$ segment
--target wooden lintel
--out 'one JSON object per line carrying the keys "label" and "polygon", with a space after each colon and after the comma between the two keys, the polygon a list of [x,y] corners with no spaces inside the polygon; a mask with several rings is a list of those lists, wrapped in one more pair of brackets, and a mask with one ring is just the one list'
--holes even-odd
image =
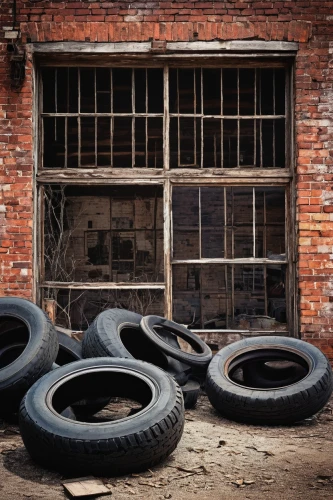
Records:
{"label": "wooden lintel", "polygon": [[142,283],[122,282],[118,283],[106,282],[57,282],[47,281],[39,285],[41,289],[42,288],[70,289],[83,289],[81,290],[90,289],[130,289],[128,290],[137,289],[164,289],[165,287],[164,283]]}
{"label": "wooden lintel", "polygon": [[[217,52],[221,51],[232,52],[241,52],[253,54],[253,52],[297,52],[299,44],[295,42],[267,41],[250,40],[248,41],[237,40],[235,41],[216,41],[168,42],[166,45],[166,52]],[[31,49],[33,53],[50,53],[103,54],[118,54],[151,53],[152,49],[151,42],[136,42],[129,43],[125,42],[111,43],[70,42],[47,42],[45,43],[33,43]]]}
{"label": "wooden lintel", "polygon": [[39,172],[37,178],[39,183],[45,184],[57,182],[57,183],[76,184],[84,183],[95,184],[134,184],[138,185],[157,184],[162,184],[164,180],[168,178],[173,183],[182,183],[187,182],[194,183],[201,182],[226,184],[235,183],[249,183],[252,185],[268,182],[274,184],[286,184],[291,180],[291,175],[288,169],[240,169],[236,168],[230,169],[175,169],[167,171],[160,169],[120,169],[116,170],[99,168],[101,169],[44,169]]}

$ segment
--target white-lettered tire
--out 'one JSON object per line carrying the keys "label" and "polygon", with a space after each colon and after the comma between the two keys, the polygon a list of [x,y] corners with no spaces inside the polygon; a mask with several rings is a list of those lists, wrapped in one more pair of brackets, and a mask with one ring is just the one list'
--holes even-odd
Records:
{"label": "white-lettered tire", "polygon": [[[332,370],[326,357],[319,349],[308,343],[297,339],[284,337],[273,336],[250,338],[236,342],[224,348],[216,354],[209,366],[206,381],[206,391],[211,404],[224,416],[232,420],[253,424],[276,425],[290,424],[311,416],[324,407],[332,392]],[[236,374],[246,363],[256,361],[267,362],[285,360],[297,362],[306,369],[306,375],[294,384],[271,388],[265,388],[246,386],[244,382],[236,378]]]}
{"label": "white-lettered tire", "polygon": [[[20,409],[20,430],[25,446],[34,460],[44,466],[68,473],[90,474],[109,476],[130,472],[144,470],[158,463],[169,455],[176,447],[182,435],[184,423],[184,410],[182,393],[178,385],[167,373],[151,364],[136,360],[110,357],[87,359],[63,366],[47,374],[30,389],[22,401]],[[139,402],[143,409],[120,420],[93,423],[75,421],[60,416],[63,410],[74,403],[73,398],[89,399],[98,387],[98,397],[129,398]]]}

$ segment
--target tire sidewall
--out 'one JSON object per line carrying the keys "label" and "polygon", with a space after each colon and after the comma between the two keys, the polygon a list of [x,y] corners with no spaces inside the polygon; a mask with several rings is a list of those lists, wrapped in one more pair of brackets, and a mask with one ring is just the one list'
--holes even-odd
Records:
{"label": "tire sidewall", "polygon": [[[32,420],[48,433],[58,435],[68,439],[89,440],[102,440],[125,436],[151,427],[153,421],[158,422],[170,414],[175,404],[177,393],[177,384],[170,376],[154,365],[136,360],[119,358],[96,358],[78,361],[63,366],[47,374],[32,386],[21,403],[21,412],[26,409]],[[153,403],[146,412],[139,413],[122,420],[95,425],[70,420],[63,418],[47,406],[46,399],[51,387],[61,379],[65,381],[67,377],[75,371],[79,371],[83,374],[86,369],[91,369],[92,367],[101,368],[101,367],[124,368],[134,375],[142,373],[155,385],[155,397]],[[20,430],[24,435],[24,428]]]}
{"label": "tire sidewall", "polygon": [[[160,350],[172,357],[193,367],[202,367],[208,365],[212,358],[212,352],[205,342],[203,341],[196,335],[186,328],[176,323],[161,317],[152,315],[143,317],[140,323],[141,329],[148,338],[150,340],[155,343]],[[154,331],[154,326],[160,326],[167,331],[169,330],[191,344],[195,343],[202,352],[194,354],[185,352],[169,344]]]}
{"label": "tire sidewall", "polygon": [[[25,373],[30,367],[31,361],[38,356],[43,341],[47,340],[48,335],[56,335],[54,327],[50,325],[43,311],[37,306],[31,302],[25,299],[13,298],[0,299],[0,317],[13,317],[23,322],[27,327],[29,334],[29,338],[26,347],[20,356],[9,365],[0,370],[0,390],[7,388],[8,384],[13,383],[17,380],[23,378]],[[52,362],[55,360],[50,360],[48,367],[45,367],[45,371],[51,368]]]}
{"label": "tire sidewall", "polygon": [[[216,354],[209,366],[208,371],[208,377],[218,386],[223,388],[223,390],[232,393],[237,391],[237,396],[253,401],[254,398],[272,398],[278,398],[292,396],[297,393],[311,389],[318,380],[325,376],[327,365],[327,358],[320,350],[308,343],[297,339],[273,336],[274,337],[259,337],[238,341],[224,348]],[[268,389],[256,389],[252,387],[243,386],[232,381],[225,373],[225,367],[230,358],[236,354],[239,355],[246,349],[252,348],[274,348],[285,350],[289,348],[304,354],[311,360],[312,365],[311,370],[306,377],[295,383],[284,387]],[[210,384],[206,384],[206,388],[208,396],[211,392],[211,388]]]}

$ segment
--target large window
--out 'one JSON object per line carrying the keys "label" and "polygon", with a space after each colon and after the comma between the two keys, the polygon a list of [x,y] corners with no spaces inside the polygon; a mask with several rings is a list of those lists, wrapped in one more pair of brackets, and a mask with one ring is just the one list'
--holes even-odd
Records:
{"label": "large window", "polygon": [[[161,68],[138,69],[118,68],[46,68],[42,72],[43,86],[42,120],[43,128],[43,167],[48,168],[87,168],[91,167],[136,168],[184,168],[285,167],[285,89],[286,73],[284,68],[245,69],[175,68],[165,71]],[[168,135],[169,155],[162,156],[165,143]]]}
{"label": "large window", "polygon": [[40,192],[40,222],[43,229],[40,240],[39,285],[41,300],[53,300],[59,322],[66,326],[85,328],[99,312],[107,307],[124,307],[145,314],[160,314],[197,330],[292,332],[293,296],[291,185],[290,67],[282,62],[249,67],[245,62],[233,67],[177,67],[173,64],[156,67],[42,67],[40,74],[39,141],[38,181]]}

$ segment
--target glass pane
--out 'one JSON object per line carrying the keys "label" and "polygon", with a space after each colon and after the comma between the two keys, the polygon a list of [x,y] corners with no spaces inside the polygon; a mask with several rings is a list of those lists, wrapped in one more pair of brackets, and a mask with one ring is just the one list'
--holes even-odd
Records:
{"label": "glass pane", "polygon": [[172,200],[173,222],[173,259],[192,259],[199,258],[199,188],[183,187],[175,187],[173,190]]}
{"label": "glass pane", "polygon": [[223,115],[238,115],[238,90],[237,79],[238,69],[222,69],[223,77]]}
{"label": "glass pane", "polygon": [[55,112],[61,113],[65,113],[69,111],[69,83],[68,79],[69,75],[68,72],[68,68],[57,68],[56,72],[57,90],[57,96],[56,94],[57,102],[57,111]]}
{"label": "glass pane", "polygon": [[96,68],[96,91],[97,113],[111,113],[111,72],[110,68]]}
{"label": "glass pane", "polygon": [[146,153],[147,141],[146,136],[147,138],[147,131],[146,129],[148,125],[147,121],[148,119],[144,117],[135,118],[135,162],[134,167],[137,168],[147,167],[147,157]]}
{"label": "glass pane", "polygon": [[253,257],[253,188],[227,188],[227,223],[229,231],[228,232],[228,258],[246,258]]}
{"label": "glass pane", "polygon": [[221,69],[202,69],[203,77],[203,111],[205,115],[222,115],[221,104]]}
{"label": "glass pane", "polygon": [[191,68],[189,69],[170,69],[169,76],[170,74],[169,83],[169,99],[170,113],[176,113],[193,114],[200,111],[200,70],[195,70]]}
{"label": "glass pane", "polygon": [[157,68],[155,69],[147,69],[148,83],[148,113],[163,113],[164,103],[164,94],[163,87],[164,89],[163,76],[163,68]]}
{"label": "glass pane", "polygon": [[[94,266],[97,265],[109,265],[110,247],[110,235],[108,231],[86,231],[85,234],[85,240],[87,255],[90,264]],[[76,279],[79,280],[77,276]],[[100,277],[102,278],[102,274]]]}
{"label": "glass pane", "polygon": [[280,115],[286,114],[285,113],[285,71],[286,70],[277,68],[276,70],[275,68],[275,114]]}
{"label": "glass pane", "polygon": [[146,93],[147,89],[146,78],[146,74],[147,70],[142,68],[134,69],[135,83],[135,113],[147,113],[146,99],[147,97]]}
{"label": "glass pane", "polygon": [[282,120],[276,120],[275,123],[275,166],[277,167],[284,168],[285,166],[285,120],[280,119]]}
{"label": "glass pane", "polygon": [[240,141],[239,164],[240,167],[254,167],[254,120],[240,120]]}
{"label": "glass pane", "polygon": [[173,267],[173,277],[172,281],[173,287],[173,320],[181,324],[185,324],[194,329],[200,323],[201,313],[200,290],[200,266],[190,265],[177,265]]}
{"label": "glass pane", "polygon": [[81,117],[81,166],[95,166],[96,162],[95,157],[95,118]]}
{"label": "glass pane", "polygon": [[285,195],[284,188],[275,188],[256,188],[256,220],[257,224],[256,239],[256,257],[273,258],[278,260],[285,258],[285,239],[286,235],[285,220]]}
{"label": "glass pane", "polygon": [[264,115],[273,115],[274,113],[274,69],[269,68],[267,69],[261,69],[259,72],[260,76],[259,85],[259,89],[258,89],[260,93],[259,98],[257,101],[259,105],[259,114]]}
{"label": "glass pane", "polygon": [[97,120],[97,166],[111,166],[111,119],[107,117],[98,117]]}
{"label": "glass pane", "polygon": [[161,188],[104,187],[100,186],[55,188],[46,185],[45,194],[45,269],[46,279],[52,281],[112,281],[116,282],[131,281],[146,283],[150,282],[163,281],[164,250],[163,245],[163,213],[162,192]]}
{"label": "glass pane", "polygon": [[184,168],[189,167],[198,168],[201,164],[201,128],[200,119],[194,118],[170,118],[170,162],[171,168],[182,167]]}
{"label": "glass pane", "polygon": [[67,139],[68,143],[67,148],[67,168],[74,168],[78,167],[78,117],[71,117],[73,118],[67,117]]}
{"label": "glass pane", "polygon": [[237,154],[238,146],[238,120],[229,120],[223,120],[223,164],[224,168],[230,168],[237,167],[238,161],[238,152]]}
{"label": "glass pane", "polygon": [[90,68],[80,68],[80,98],[81,96],[80,103],[80,113],[95,113],[95,94],[94,73],[95,75],[94,69]]}
{"label": "glass pane", "polygon": [[135,209],[134,200],[130,199],[120,199],[122,200],[112,199],[112,216],[111,229],[129,229],[133,230],[135,223]]}
{"label": "glass pane", "polygon": [[69,91],[68,111],[71,113],[77,113],[78,111],[78,68],[68,68],[69,86],[68,93]]}
{"label": "glass pane", "polygon": [[42,112],[47,113],[55,113],[56,108],[55,103],[55,80],[56,82],[55,72],[56,70],[52,68],[42,68],[43,94],[43,105]]}
{"label": "glass pane", "polygon": [[221,187],[215,188],[205,188],[200,188],[201,194],[201,234],[202,258],[224,258],[224,196],[225,188]]}
{"label": "glass pane", "polygon": [[255,69],[239,69],[239,115],[254,115],[254,98],[255,76]]}
{"label": "glass pane", "polygon": [[147,118],[147,151],[148,159],[147,166],[150,168],[163,168],[163,118]]}
{"label": "glass pane", "polygon": [[274,167],[274,154],[275,150],[274,145],[274,120],[264,120],[262,126],[262,133],[263,167]]}
{"label": "glass pane", "polygon": [[114,122],[113,141],[113,167],[118,168],[132,168],[132,118],[122,117],[114,117],[113,122]]}
{"label": "glass pane", "polygon": [[132,69],[118,68],[112,68],[113,86],[113,111],[116,113],[132,113]]}
{"label": "glass pane", "polygon": [[204,160],[203,164],[204,168],[221,168],[221,135],[222,123],[221,119],[203,119],[203,140],[204,156]]}
{"label": "glass pane", "polygon": [[65,164],[65,117],[50,118],[44,116],[43,121],[44,143],[43,166],[45,168],[62,168]]}
{"label": "glass pane", "polygon": [[239,265],[204,264],[200,265],[173,265],[173,319],[194,329],[223,329],[257,331],[286,331],[286,317],[285,286],[286,266],[272,265],[265,266]]}
{"label": "glass pane", "polygon": [[231,297],[229,292],[228,294],[227,270],[227,266],[221,265],[203,265],[201,268],[201,282],[202,286],[201,303],[202,318],[201,325],[197,328],[216,329],[224,329],[228,327],[227,319],[228,311],[230,311],[231,305]]}

